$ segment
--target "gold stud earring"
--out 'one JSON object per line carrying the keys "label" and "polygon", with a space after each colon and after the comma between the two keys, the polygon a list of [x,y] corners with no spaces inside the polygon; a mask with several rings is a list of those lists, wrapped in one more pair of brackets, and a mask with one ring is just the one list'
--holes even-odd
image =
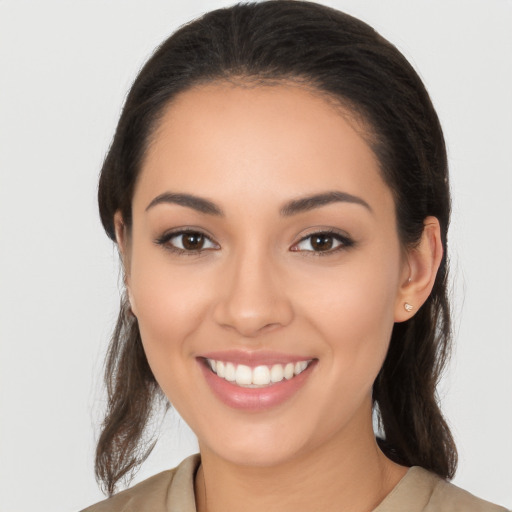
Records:
{"label": "gold stud earring", "polygon": [[406,302],[405,304],[404,302],[404,308],[407,312],[411,312],[413,308],[414,307],[410,304]]}

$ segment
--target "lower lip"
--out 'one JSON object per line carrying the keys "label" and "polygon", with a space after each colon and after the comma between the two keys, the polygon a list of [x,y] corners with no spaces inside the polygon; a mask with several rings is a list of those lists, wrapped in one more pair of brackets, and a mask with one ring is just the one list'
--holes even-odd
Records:
{"label": "lower lip", "polygon": [[275,407],[283,403],[292,397],[304,384],[308,378],[316,361],[313,361],[303,372],[289,380],[284,379],[283,381],[261,388],[247,388],[239,386],[219,377],[209,368],[204,360],[199,360],[200,367],[208,384],[215,395],[226,405],[233,408],[248,411],[261,411]]}

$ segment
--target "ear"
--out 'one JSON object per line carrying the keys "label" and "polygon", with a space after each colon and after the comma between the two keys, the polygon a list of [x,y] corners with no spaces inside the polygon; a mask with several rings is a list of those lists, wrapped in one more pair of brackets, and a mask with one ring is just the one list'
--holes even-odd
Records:
{"label": "ear", "polygon": [[129,233],[120,211],[118,209],[114,216],[114,223],[116,238],[116,243],[117,243],[123,269],[123,280],[127,291],[128,297],[132,311],[135,315],[134,306],[134,302],[130,286],[130,238]]}
{"label": "ear", "polygon": [[114,224],[116,239],[116,241],[125,273],[126,275],[126,270],[130,267],[127,265],[128,253],[128,235],[126,226],[124,220],[120,211],[119,210],[114,213]]}
{"label": "ear", "polygon": [[436,217],[429,216],[425,219],[423,232],[419,244],[407,250],[406,259],[400,287],[395,306],[395,322],[403,322],[412,317],[424,303],[431,293],[442,258],[443,251],[439,221]]}

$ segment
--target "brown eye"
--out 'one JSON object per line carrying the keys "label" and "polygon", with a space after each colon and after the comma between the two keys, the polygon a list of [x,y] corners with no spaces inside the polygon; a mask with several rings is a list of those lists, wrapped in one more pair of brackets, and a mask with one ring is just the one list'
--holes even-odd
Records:
{"label": "brown eye", "polygon": [[305,237],[291,248],[292,251],[316,253],[332,253],[342,249],[352,247],[355,243],[349,238],[341,234],[328,232],[317,232]]}
{"label": "brown eye", "polygon": [[201,232],[184,230],[185,231],[174,232],[168,233],[155,240],[156,243],[168,249],[181,253],[187,253],[191,254],[200,252],[211,249],[220,249],[219,245],[214,242],[207,236]]}
{"label": "brown eye", "polygon": [[334,240],[332,236],[325,234],[321,234],[317,235],[313,235],[311,238],[311,247],[316,251],[324,251],[332,249]]}
{"label": "brown eye", "polygon": [[203,248],[205,240],[205,236],[200,233],[185,233],[181,235],[182,239],[182,247],[186,250],[199,250]]}

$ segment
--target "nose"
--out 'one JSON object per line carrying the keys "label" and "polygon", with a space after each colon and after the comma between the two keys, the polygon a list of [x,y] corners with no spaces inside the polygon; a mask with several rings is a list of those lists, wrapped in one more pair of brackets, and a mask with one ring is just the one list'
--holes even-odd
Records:
{"label": "nose", "polygon": [[262,251],[258,255],[257,251],[247,251],[227,260],[220,285],[219,299],[216,303],[213,314],[215,322],[225,328],[234,330],[245,338],[252,338],[287,325],[292,321],[293,317],[292,305],[286,294],[283,276],[271,258]]}

